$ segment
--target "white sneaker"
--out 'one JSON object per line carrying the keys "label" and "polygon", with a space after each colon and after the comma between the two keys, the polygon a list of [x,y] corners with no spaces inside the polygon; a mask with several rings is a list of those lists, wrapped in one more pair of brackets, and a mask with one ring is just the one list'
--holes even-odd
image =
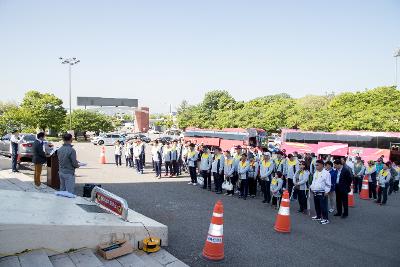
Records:
{"label": "white sneaker", "polygon": [[330,220],[326,220],[324,219],[319,222],[323,225],[331,223],[328,221]]}
{"label": "white sneaker", "polygon": [[196,184],[198,183],[193,183],[194,186],[198,185]]}
{"label": "white sneaker", "polygon": [[191,185],[194,183],[190,182],[187,184]]}
{"label": "white sneaker", "polygon": [[316,217],[318,216],[313,216],[312,219],[314,221],[321,221],[321,218]]}

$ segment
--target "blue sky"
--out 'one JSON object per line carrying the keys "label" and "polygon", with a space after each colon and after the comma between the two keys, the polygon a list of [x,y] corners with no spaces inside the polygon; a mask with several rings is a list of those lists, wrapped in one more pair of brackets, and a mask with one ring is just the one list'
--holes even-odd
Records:
{"label": "blue sky", "polygon": [[0,0],[0,82],[1,100],[21,100],[27,89],[36,89],[43,92],[51,92],[61,97],[67,106],[68,86],[67,66],[59,64],[58,57],[65,56],[78,57],[82,62],[73,67],[73,96],[90,96],[138,98],[140,105],[149,106],[153,112],[167,112],[171,103],[174,108],[184,99],[192,103],[200,102],[205,92],[215,89],[226,89],[238,100],[246,100],[259,96],[284,92],[296,97],[312,94],[361,90],[378,86],[394,84],[395,66],[393,55],[395,48],[400,46],[400,1],[393,0],[371,1],[228,1],[222,0],[206,1],[175,0],[143,1],[34,1]]}

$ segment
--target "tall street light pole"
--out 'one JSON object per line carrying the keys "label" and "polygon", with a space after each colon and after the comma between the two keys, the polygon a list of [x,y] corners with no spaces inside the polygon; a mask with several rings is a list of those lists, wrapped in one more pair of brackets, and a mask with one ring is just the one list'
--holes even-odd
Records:
{"label": "tall street light pole", "polygon": [[394,55],[395,59],[395,85],[397,89],[399,89],[398,84],[398,57],[400,57],[400,48],[397,48],[395,51]]}
{"label": "tall street light pole", "polygon": [[68,64],[69,72],[69,105],[70,123],[70,130],[72,130],[72,97],[71,74],[71,70],[72,66],[77,64],[81,61],[74,57],[72,58],[66,58],[60,57],[59,59],[61,62],[61,64]]}

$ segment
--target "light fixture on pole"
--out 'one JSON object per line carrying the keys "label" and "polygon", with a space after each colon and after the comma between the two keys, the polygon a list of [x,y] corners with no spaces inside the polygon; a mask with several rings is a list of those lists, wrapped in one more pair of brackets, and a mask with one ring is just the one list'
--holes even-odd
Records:
{"label": "light fixture on pole", "polygon": [[397,60],[398,62],[398,57],[400,57],[400,48],[397,48],[395,51],[394,55],[395,59],[395,85],[398,90],[398,64]]}
{"label": "light fixture on pole", "polygon": [[71,85],[71,67],[77,64],[81,61],[74,57],[72,58],[66,58],[60,57],[59,60],[60,60],[62,64],[68,64],[69,70],[69,102],[70,126],[70,130],[72,130],[72,102],[72,97],[71,90],[72,92]]}

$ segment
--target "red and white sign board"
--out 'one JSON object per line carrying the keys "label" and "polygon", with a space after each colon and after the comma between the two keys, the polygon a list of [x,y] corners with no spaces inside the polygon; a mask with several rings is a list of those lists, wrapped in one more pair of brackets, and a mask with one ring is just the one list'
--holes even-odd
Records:
{"label": "red and white sign board", "polygon": [[126,200],[107,191],[101,188],[96,186],[92,191],[91,196],[91,200],[107,210],[121,217],[125,220],[127,219],[128,213],[128,205],[126,201]]}

